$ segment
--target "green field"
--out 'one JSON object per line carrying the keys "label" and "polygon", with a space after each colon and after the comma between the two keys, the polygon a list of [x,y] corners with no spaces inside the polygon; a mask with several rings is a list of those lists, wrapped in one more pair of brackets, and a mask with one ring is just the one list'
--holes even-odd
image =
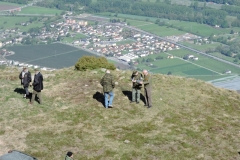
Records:
{"label": "green field", "polygon": [[152,24],[148,25],[144,25],[136,28],[138,28],[148,32],[155,34],[159,36],[167,36],[178,35],[182,35],[186,33],[187,32],[180,31],[176,29],[167,27],[165,26],[159,26],[155,24]]}
{"label": "green field", "polygon": [[22,9],[23,10],[19,13],[26,14],[59,14],[57,15],[61,14],[62,11],[60,10],[48,8],[34,6],[30,6],[32,7],[29,7]]}
{"label": "green field", "polygon": [[180,43],[187,46],[201,51],[205,51],[209,49],[214,49],[221,44],[217,42],[213,42],[212,44],[206,44],[200,45],[187,42],[182,42],[184,43]]}
{"label": "green field", "polygon": [[0,5],[4,5],[13,6],[17,6],[15,7],[19,6],[23,6],[24,5],[14,3],[4,2],[0,1]]}
{"label": "green field", "polygon": [[19,28],[22,31],[27,31],[31,28],[38,27],[42,27],[43,25],[44,24],[40,22],[36,22],[36,21],[32,23],[27,26],[16,25],[16,23],[21,23],[29,21],[29,19],[32,17],[18,17],[14,16],[16,17],[10,16],[12,17],[8,16],[0,16],[0,28],[7,29]]}
{"label": "green field", "polygon": [[240,69],[231,65],[221,62],[218,61],[195,53],[187,50],[181,49],[179,50],[168,51],[168,53],[169,53],[175,56],[182,57],[187,54],[190,54],[195,56],[199,58],[199,60],[195,61],[191,61],[191,62],[210,69],[220,73],[222,73],[227,70],[231,70],[233,74],[240,74]]}
{"label": "green field", "polygon": [[[203,24],[201,24],[194,22],[181,21],[175,20],[171,20],[160,18],[159,17],[160,21],[164,21],[167,25],[172,25],[173,27],[174,28],[167,28],[169,29],[168,32],[170,33],[165,35],[173,35],[176,33],[177,34],[189,32],[205,37],[207,37],[211,35],[211,34],[220,35],[225,34],[229,34],[231,30],[232,29],[235,31],[239,31],[240,33],[240,28],[216,28]],[[151,22],[154,23],[159,18],[151,17],[141,16],[126,14],[122,14],[118,13],[118,16],[113,18],[126,18],[130,25],[135,26],[139,26],[139,28],[144,29],[149,27],[155,29],[159,30],[162,29],[165,30],[164,28],[155,24],[149,25],[145,25]],[[99,15],[111,18],[112,17],[116,14],[115,13],[105,12],[97,14]],[[183,31],[175,30],[174,27],[180,27],[185,31]],[[228,17],[228,19],[233,19],[233,17]],[[151,29],[147,29],[147,31],[150,30],[151,32]],[[136,20],[132,22],[130,20]],[[173,33],[171,34],[171,31],[173,31]],[[142,27],[139,25],[143,25]],[[157,29],[159,27],[160,29]],[[145,21],[147,20],[148,22]],[[138,21],[140,22],[135,22]]]}
{"label": "green field", "polygon": [[[239,68],[218,61],[201,55],[196,54],[187,50],[179,49],[181,50],[168,51],[168,53],[180,58],[167,59],[168,54],[166,53],[162,53],[151,55],[147,57],[144,57],[145,61],[149,58],[153,58],[154,60],[157,56],[161,55],[164,59],[151,62],[152,66],[147,65],[150,63],[142,63],[141,64],[143,58],[140,58],[137,60],[141,63],[140,64],[136,66],[136,67],[140,69],[140,70],[145,69],[149,70],[154,73],[158,73],[167,74],[170,72],[174,75],[199,79],[206,81],[213,80],[218,78],[222,78],[230,76],[228,75],[221,74],[227,70],[231,70],[233,74],[240,74],[240,72]],[[181,58],[186,54],[190,54],[194,55],[200,59],[197,61],[185,61]]]}
{"label": "green field", "polygon": [[227,56],[224,55],[218,52],[213,52],[215,53],[209,53],[214,56],[228,61],[233,62],[235,58],[234,58]]}
{"label": "green field", "polygon": [[64,37],[64,40],[63,38],[62,42],[71,43],[76,40],[78,40],[82,38],[84,38],[88,37],[83,34],[78,33],[73,36],[75,37]]}

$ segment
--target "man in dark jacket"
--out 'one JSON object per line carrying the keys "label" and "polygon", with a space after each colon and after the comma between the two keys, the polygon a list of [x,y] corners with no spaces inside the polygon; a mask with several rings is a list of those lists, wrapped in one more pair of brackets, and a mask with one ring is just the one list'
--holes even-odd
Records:
{"label": "man in dark jacket", "polygon": [[[113,90],[115,86],[115,84],[114,80],[113,75],[111,75],[109,70],[107,70],[106,73],[101,80],[100,84],[103,86],[103,90],[105,99],[105,108],[112,108],[112,101],[113,103],[114,95]],[[110,95],[110,99],[108,101],[108,99]]]}
{"label": "man in dark jacket", "polygon": [[[136,101],[136,103],[139,103],[140,101],[140,94],[142,86],[142,84],[139,84],[142,82],[143,78],[142,79],[142,74],[135,70],[134,72],[133,70],[133,73],[131,77],[131,80],[133,84],[132,85],[132,99],[131,103]],[[136,98],[137,95],[137,100]]]}
{"label": "man in dark jacket", "polygon": [[38,68],[36,68],[35,71],[34,79],[33,84],[32,83],[33,89],[32,98],[30,104],[33,104],[35,99],[36,94],[39,100],[39,104],[42,104],[41,90],[43,90],[43,77]]}
{"label": "man in dark jacket", "polygon": [[21,80],[21,84],[23,87],[25,91],[25,95],[24,93],[23,98],[25,98],[30,95],[29,94],[28,88],[31,81],[32,81],[31,74],[28,70],[27,67],[24,66],[22,71],[19,75],[19,79]]}

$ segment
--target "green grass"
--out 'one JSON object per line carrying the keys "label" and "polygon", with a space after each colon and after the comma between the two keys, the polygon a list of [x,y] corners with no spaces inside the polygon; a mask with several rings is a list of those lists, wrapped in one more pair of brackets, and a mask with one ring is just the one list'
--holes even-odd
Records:
{"label": "green grass", "polygon": [[212,55],[219,58],[232,62],[236,59],[228,56],[226,56],[218,52],[213,52],[215,53],[209,53]]}
{"label": "green grass", "polygon": [[221,44],[217,42],[213,42],[212,44],[206,44],[200,45],[192,43],[186,42],[182,42],[184,43],[180,43],[182,44],[190,47],[204,52],[208,50],[209,49],[214,49]]}
{"label": "green grass", "polygon": [[24,5],[14,3],[4,2],[0,1],[0,5],[4,5],[13,6],[19,7],[17,6],[22,6]]}
{"label": "green grass", "polygon": [[[20,85],[17,76],[20,72],[15,68],[8,68],[4,70],[0,70],[0,98],[1,102],[0,133],[1,137],[0,142],[0,155],[4,154],[11,148],[15,148],[42,160],[54,160],[63,159],[68,150],[74,152],[74,159],[173,159],[203,159],[208,156],[214,159],[237,159],[239,155],[233,148],[238,148],[239,144],[238,134],[232,134],[238,132],[239,124],[238,120],[239,118],[240,95],[235,92],[216,88],[211,85],[198,80],[190,79],[180,77],[161,75],[153,75],[153,84],[152,91],[153,107],[150,109],[143,107],[143,101],[138,104],[128,104],[131,97],[131,85],[128,78],[132,73],[128,71],[111,71],[118,83],[115,88],[114,108],[107,110],[102,105],[104,98],[102,94],[102,87],[98,82],[105,73],[100,70],[96,70],[96,74],[91,73],[91,71],[83,72],[75,71],[71,68],[49,72],[42,71],[44,78],[43,105],[35,104],[30,106],[27,100],[22,98]],[[124,140],[129,140],[129,143],[125,143]]]}
{"label": "green grass", "polygon": [[30,24],[27,26],[16,25],[16,23],[21,23],[29,21],[29,19],[32,17],[14,17],[4,16],[0,16],[0,27],[3,27],[3,29],[9,29],[18,28],[22,31],[27,31],[31,28],[38,27],[42,27],[43,25],[43,23],[41,22],[34,22]]}
{"label": "green grass", "polygon": [[231,70],[233,74],[240,74],[240,72],[239,68],[235,67],[225,63],[221,62],[218,61],[201,55],[191,52],[187,50],[182,49],[180,50],[169,51],[167,52],[175,56],[182,57],[187,54],[191,54],[199,58],[199,60],[195,61],[192,62],[201,66],[203,66],[212,70],[222,73],[227,70]]}
{"label": "green grass", "polygon": [[63,37],[65,38],[61,41],[63,42],[72,43],[73,41],[78,40],[82,38],[84,38],[88,37],[82,34],[78,33],[73,37]]}
{"label": "green grass", "polygon": [[22,9],[23,10],[19,13],[26,14],[56,14],[60,15],[62,11],[60,10],[48,8],[34,6],[30,6],[32,7],[29,7]]}
{"label": "green grass", "polygon": [[164,26],[159,26],[155,24],[151,24],[149,25],[145,25],[137,27],[138,28],[151,33],[155,34],[159,36],[167,36],[178,35],[182,35],[186,33],[187,32],[181,31],[180,31],[177,29],[171,28]]}

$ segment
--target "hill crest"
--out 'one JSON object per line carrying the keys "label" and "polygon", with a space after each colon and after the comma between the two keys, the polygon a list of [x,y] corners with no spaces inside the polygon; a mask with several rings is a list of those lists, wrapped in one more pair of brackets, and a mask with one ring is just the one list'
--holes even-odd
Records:
{"label": "hill crest", "polygon": [[51,156],[55,159],[63,158],[67,151],[72,150],[75,154],[75,159],[238,159],[239,137],[239,126],[240,96],[237,92],[216,88],[212,85],[199,80],[157,74],[153,76],[153,108],[149,109],[143,107],[143,103],[130,105],[129,101],[131,97],[131,83],[129,79],[132,71],[123,71],[117,70],[112,72],[115,77],[118,84],[114,90],[115,96],[112,109],[104,109],[103,104],[102,86],[98,83],[104,73],[101,69],[83,72],[76,71],[72,68],[63,69],[50,72],[42,72],[44,77],[43,105],[28,105],[28,100],[22,99],[20,82],[18,78],[19,71],[15,68],[8,68],[0,71],[1,116],[0,121],[0,146],[2,154],[6,153],[9,149],[16,149],[24,151],[31,155],[40,159],[47,159]]}

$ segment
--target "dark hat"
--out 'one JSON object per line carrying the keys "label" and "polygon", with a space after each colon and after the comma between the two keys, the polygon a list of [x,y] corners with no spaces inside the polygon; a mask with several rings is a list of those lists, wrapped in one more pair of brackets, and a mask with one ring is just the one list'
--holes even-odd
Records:
{"label": "dark hat", "polygon": [[137,69],[136,71],[135,69],[133,72],[134,75],[138,73]]}
{"label": "dark hat", "polygon": [[67,151],[67,156],[70,157],[74,154],[73,153],[69,151],[68,153]]}

